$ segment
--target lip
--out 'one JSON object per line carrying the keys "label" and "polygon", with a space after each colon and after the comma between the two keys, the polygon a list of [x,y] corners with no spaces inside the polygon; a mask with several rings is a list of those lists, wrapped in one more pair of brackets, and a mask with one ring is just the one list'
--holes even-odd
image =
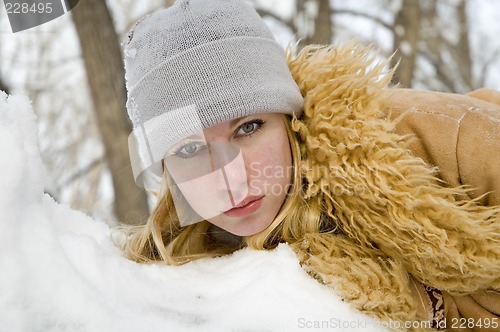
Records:
{"label": "lip", "polygon": [[223,213],[226,215],[232,217],[243,217],[251,214],[255,212],[261,205],[263,196],[249,196],[246,198],[239,204],[235,207]]}

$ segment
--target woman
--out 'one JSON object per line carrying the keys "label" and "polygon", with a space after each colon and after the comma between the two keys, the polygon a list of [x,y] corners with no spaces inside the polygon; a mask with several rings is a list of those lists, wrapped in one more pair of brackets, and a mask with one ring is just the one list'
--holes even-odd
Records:
{"label": "woman", "polygon": [[169,264],[181,264],[197,258],[222,255],[246,246],[268,250],[285,241],[295,250],[304,268],[314,277],[333,288],[357,308],[383,320],[406,321],[425,320],[438,329],[483,328],[498,329],[500,276],[500,117],[499,94],[482,89],[466,96],[388,88],[390,74],[383,74],[384,63],[373,66],[370,49],[351,44],[344,47],[306,48],[294,58],[285,56],[256,12],[244,3],[232,0],[183,0],[142,20],[133,29],[125,46],[128,98],[127,108],[135,129],[129,139],[135,181],[158,194],[158,202],[146,225],[131,230],[124,249],[129,258],[139,262],[164,261]]}

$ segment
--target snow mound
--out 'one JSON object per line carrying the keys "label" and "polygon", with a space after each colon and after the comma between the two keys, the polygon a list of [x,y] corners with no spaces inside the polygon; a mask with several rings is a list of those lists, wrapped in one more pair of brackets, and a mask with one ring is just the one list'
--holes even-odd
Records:
{"label": "snow mound", "polygon": [[109,238],[113,231],[105,224],[53,201],[50,196],[43,194],[43,167],[38,149],[36,120],[28,99],[22,96],[10,96],[0,93],[0,242],[0,331],[121,331],[302,331],[306,330],[365,331],[382,331],[377,322],[354,311],[329,288],[321,285],[301,269],[293,251],[285,244],[269,252],[243,249],[230,256],[196,261],[179,267],[166,266],[162,263],[146,265],[138,264],[125,259]]}

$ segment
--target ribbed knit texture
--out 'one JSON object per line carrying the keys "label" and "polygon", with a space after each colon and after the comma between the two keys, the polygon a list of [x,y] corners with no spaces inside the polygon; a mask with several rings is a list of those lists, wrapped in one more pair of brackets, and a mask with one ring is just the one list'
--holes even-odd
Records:
{"label": "ribbed knit texture", "polygon": [[[129,41],[125,45],[125,61],[128,96],[127,109],[135,130],[129,139],[131,156],[137,182],[139,173],[159,162],[167,149],[180,140],[205,128],[233,119],[253,114],[271,112],[291,114],[300,114],[303,104],[302,96],[288,69],[284,52],[260,17],[250,5],[238,0],[178,0],[172,7],[162,10],[139,21],[129,35]],[[160,171],[157,166],[152,172]]]}

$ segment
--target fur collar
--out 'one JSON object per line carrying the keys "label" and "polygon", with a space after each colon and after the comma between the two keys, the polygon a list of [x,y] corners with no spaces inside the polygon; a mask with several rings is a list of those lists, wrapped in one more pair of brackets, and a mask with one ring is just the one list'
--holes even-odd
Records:
{"label": "fur collar", "polygon": [[[405,310],[409,313],[413,311],[408,291],[409,275],[427,285],[456,294],[464,294],[483,289],[500,287],[500,207],[483,207],[473,201],[456,201],[466,190],[462,188],[447,188],[436,178],[434,169],[409,152],[405,138],[394,133],[395,123],[386,119],[383,108],[389,89],[390,73],[384,73],[387,62],[375,63],[374,49],[350,43],[342,47],[306,48],[294,58],[289,57],[289,67],[305,99],[304,117],[293,122],[293,128],[300,134],[303,159],[301,170],[308,183],[306,190],[306,199],[318,199],[331,211],[330,215],[345,235],[339,236],[328,234],[310,234],[296,248],[303,265],[314,276],[340,290],[342,295],[357,303],[358,308],[375,311],[377,316],[385,317],[372,306],[388,295],[373,296],[373,292],[386,283],[388,287],[396,287],[393,310]],[[364,266],[364,277],[358,265]],[[386,277],[376,276],[380,272]],[[344,248],[331,248],[340,245]]]}

